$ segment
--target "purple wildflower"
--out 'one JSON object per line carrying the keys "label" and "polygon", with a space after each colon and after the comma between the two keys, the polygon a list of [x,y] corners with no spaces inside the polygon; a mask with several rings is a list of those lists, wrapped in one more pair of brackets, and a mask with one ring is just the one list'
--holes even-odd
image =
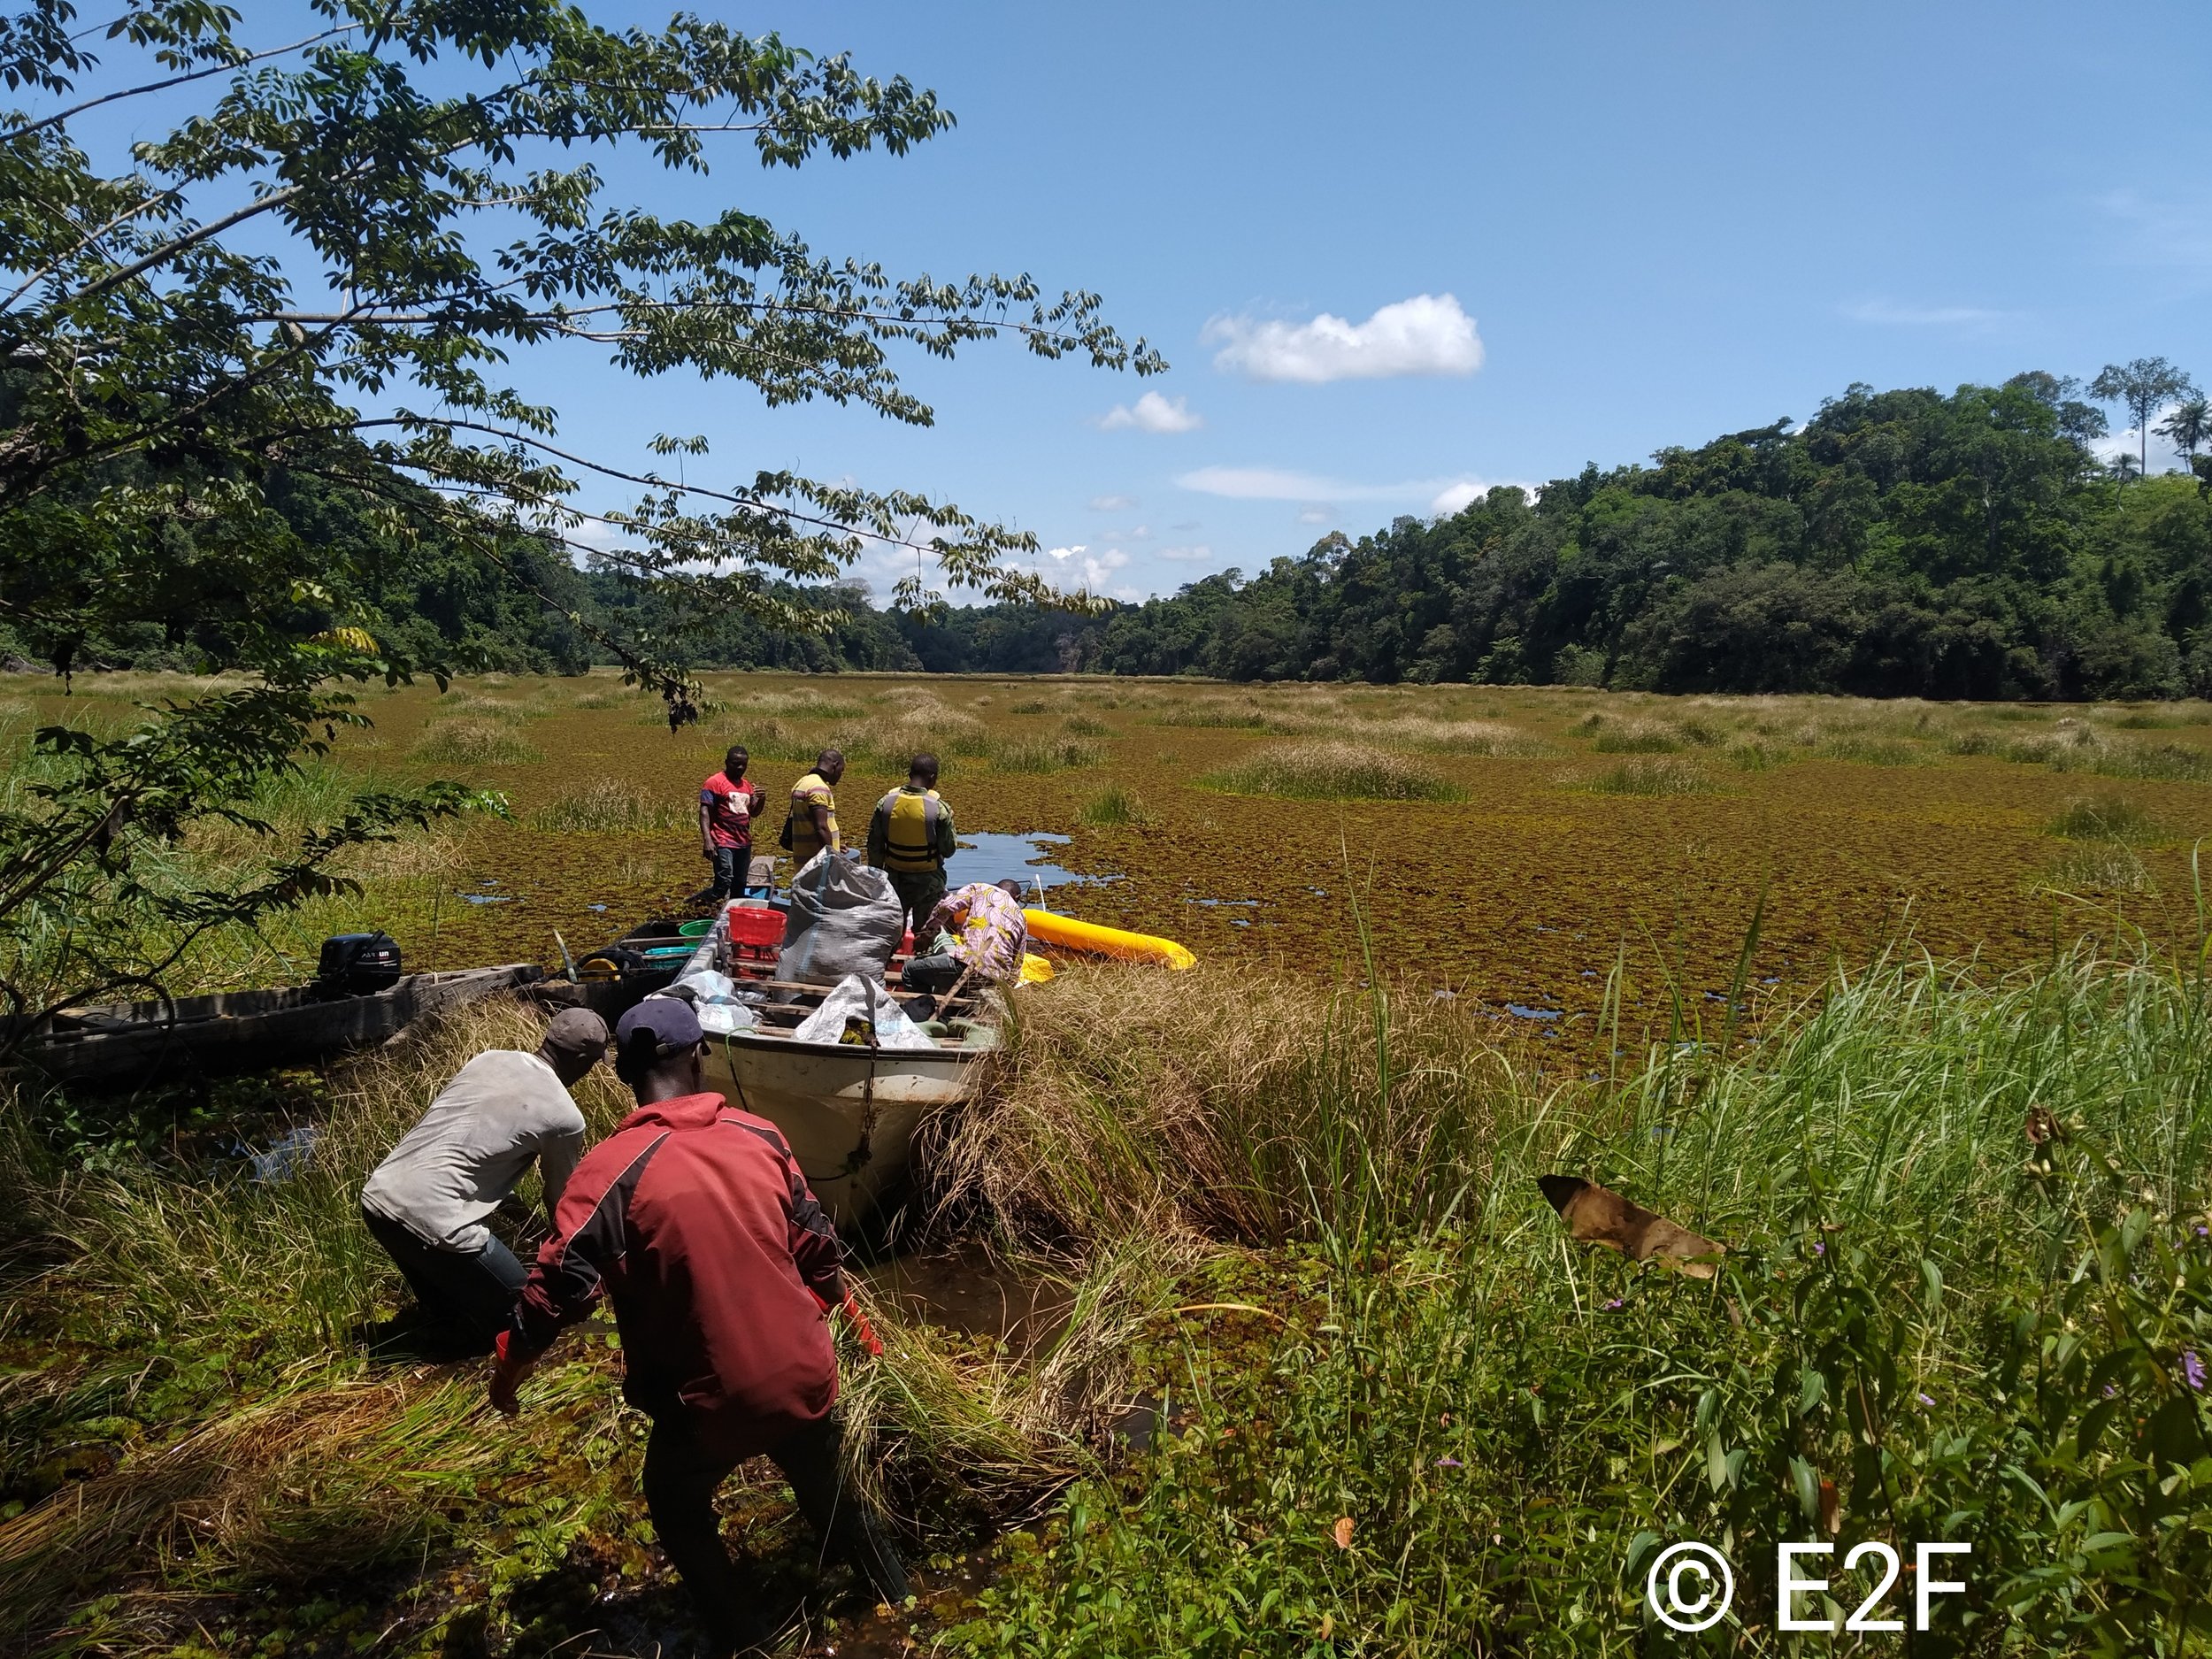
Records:
{"label": "purple wildflower", "polygon": [[2207,1382],[2207,1368],[2204,1361],[2193,1350],[2185,1350],[2182,1356],[2183,1372],[2189,1386],[2194,1391],[2203,1391]]}
{"label": "purple wildflower", "polygon": [[1817,1256],[1824,1256],[1825,1250],[1824,1241],[1816,1241],[1813,1246],[1814,1253]]}
{"label": "purple wildflower", "polygon": [[1624,1299],[1616,1298],[1606,1302],[1603,1307],[1608,1310],[1616,1310],[1624,1306]]}
{"label": "purple wildflower", "polygon": [[1440,1467],[1458,1468],[1463,1466],[1459,1460],[1448,1456],[1436,1459],[1436,1466]]}
{"label": "purple wildflower", "polygon": [[1935,1403],[1932,1397],[1924,1393],[1920,1393],[1916,1395],[1920,1404],[1926,1407],[1932,1407]]}

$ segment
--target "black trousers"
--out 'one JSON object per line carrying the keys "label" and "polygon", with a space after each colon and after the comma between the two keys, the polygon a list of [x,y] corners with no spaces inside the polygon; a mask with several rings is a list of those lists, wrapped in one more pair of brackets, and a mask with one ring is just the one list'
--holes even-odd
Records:
{"label": "black trousers", "polygon": [[489,1349],[498,1332],[508,1325],[527,1272],[507,1247],[494,1237],[475,1253],[440,1249],[420,1240],[411,1230],[362,1206],[365,1225],[406,1278],[426,1317],[449,1339],[479,1351]]}
{"label": "black trousers", "polygon": [[[918,933],[947,892],[947,880],[942,866],[933,870],[916,872],[890,871],[887,872],[905,913],[906,926]],[[917,937],[916,949],[927,950],[929,941]]]}
{"label": "black trousers", "polygon": [[[641,1482],[649,1512],[663,1548],[680,1576],[710,1635],[723,1647],[739,1647],[769,1634],[757,1609],[747,1607],[733,1562],[722,1540],[712,1500],[735,1463],[706,1453],[680,1411],[656,1417],[648,1444]],[[896,1605],[909,1594],[903,1569],[878,1518],[844,1479],[841,1464],[841,1430],[833,1413],[791,1436],[768,1452],[792,1486],[798,1506],[821,1541],[824,1556],[834,1551],[863,1575],[881,1599]]]}

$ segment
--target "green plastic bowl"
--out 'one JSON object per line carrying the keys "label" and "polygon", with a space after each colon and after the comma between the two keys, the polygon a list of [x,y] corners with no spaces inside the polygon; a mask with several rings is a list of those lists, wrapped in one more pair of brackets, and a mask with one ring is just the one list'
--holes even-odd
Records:
{"label": "green plastic bowl", "polygon": [[702,918],[685,922],[680,925],[678,931],[680,936],[688,939],[698,939],[710,931],[713,925],[713,918]]}

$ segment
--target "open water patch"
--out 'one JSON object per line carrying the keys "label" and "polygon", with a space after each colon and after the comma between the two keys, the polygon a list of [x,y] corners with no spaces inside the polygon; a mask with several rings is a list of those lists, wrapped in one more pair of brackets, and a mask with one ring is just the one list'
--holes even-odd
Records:
{"label": "open water patch", "polygon": [[958,834],[955,854],[946,863],[946,880],[950,887],[979,882],[994,882],[1010,878],[1022,881],[1033,901],[1039,886],[1048,892],[1056,887],[1106,883],[1122,879],[1117,875],[1091,875],[1072,872],[1050,862],[1051,856],[1071,840],[1065,834],[1043,832],[1019,833],[977,832]]}

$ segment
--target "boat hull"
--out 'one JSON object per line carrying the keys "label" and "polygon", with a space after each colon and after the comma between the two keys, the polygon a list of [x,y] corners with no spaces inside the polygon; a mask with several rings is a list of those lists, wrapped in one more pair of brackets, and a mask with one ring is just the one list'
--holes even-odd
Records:
{"label": "boat hull", "polygon": [[526,989],[543,977],[536,964],[517,964],[486,969],[407,975],[382,992],[326,998],[305,988],[265,990],[71,1010],[26,1033],[10,1033],[12,1062],[53,1079],[109,1087],[142,1087],[172,1072],[210,1077],[310,1063],[340,1051],[385,1041],[417,1019],[498,993]]}
{"label": "boat hull", "polygon": [[971,1101],[979,1087],[980,1050],[883,1050],[739,1033],[709,1039],[708,1081],[736,1106],[775,1124],[787,1140],[810,1186],[841,1232],[854,1238],[882,1239],[910,1188],[915,1131],[929,1113]]}

